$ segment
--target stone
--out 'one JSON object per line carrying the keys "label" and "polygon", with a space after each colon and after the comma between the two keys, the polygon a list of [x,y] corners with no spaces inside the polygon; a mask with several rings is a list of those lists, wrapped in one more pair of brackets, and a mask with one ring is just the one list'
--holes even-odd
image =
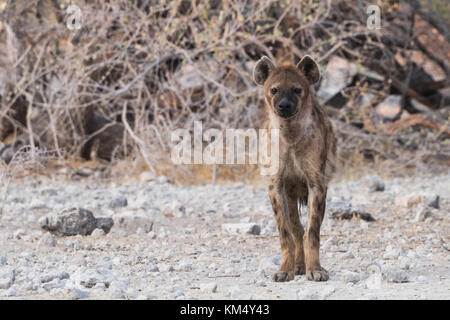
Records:
{"label": "stone", "polygon": [[140,174],[139,178],[141,182],[148,182],[154,180],[156,178],[156,174],[150,171],[145,171]]}
{"label": "stone", "polygon": [[270,276],[279,269],[279,267],[281,263],[281,255],[271,255],[273,256],[268,256],[263,258],[260,262],[258,267],[257,272],[263,276]]}
{"label": "stone", "polygon": [[366,288],[371,290],[380,289],[382,284],[382,274],[380,273],[374,273],[370,275],[369,276],[366,280],[365,284]]}
{"label": "stone", "polygon": [[243,292],[240,287],[239,285],[235,285],[231,287],[230,287],[228,291],[228,296],[234,299],[238,298],[239,296],[243,294]]}
{"label": "stone", "polygon": [[375,221],[375,218],[369,213],[363,209],[354,206],[350,203],[347,203],[340,201],[336,202],[331,202],[327,203],[326,210],[330,213],[331,218],[336,219],[351,219],[354,217],[358,217],[366,221],[370,222]]}
{"label": "stone", "polygon": [[0,289],[8,289],[14,283],[15,279],[15,269],[14,269],[10,267],[2,267],[0,270]]}
{"label": "stone", "polygon": [[412,208],[422,203],[423,204],[430,207],[434,208],[439,209],[439,206],[440,196],[436,194],[430,193],[426,193],[424,194],[414,194],[406,196],[399,196],[395,198],[395,205],[402,207]]}
{"label": "stone", "polygon": [[127,198],[123,196],[120,196],[115,198],[109,203],[109,207],[113,209],[126,207],[128,204]]}
{"label": "stone", "polygon": [[128,288],[125,292],[125,295],[127,299],[137,299],[139,295],[139,292],[136,290],[132,288]]}
{"label": "stone", "polygon": [[98,283],[104,283],[106,287],[109,287],[110,285],[116,278],[113,273],[109,270],[104,268],[94,269],[89,269],[85,267],[80,267],[72,276],[71,278],[76,285],[80,285],[87,288],[92,288]]}
{"label": "stone", "polygon": [[57,213],[55,213],[42,217],[39,221],[41,228],[50,232],[56,235],[63,236],[85,235],[89,235],[97,228],[101,228],[107,233],[109,232],[114,223],[112,218],[100,218],[96,219],[91,212],[82,208],[70,208]]}
{"label": "stone", "polygon": [[104,230],[99,228],[95,228],[91,235],[92,236],[104,236],[106,234]]}
{"label": "stone", "polygon": [[383,272],[384,277],[385,277],[388,282],[396,283],[400,283],[409,282],[409,274],[405,271],[395,267],[387,267]]}
{"label": "stone", "polygon": [[317,93],[317,97],[321,102],[325,102],[329,100],[338,93],[349,84],[351,83],[353,78],[357,72],[357,66],[356,64],[345,59],[337,56],[333,56],[328,63],[324,72],[322,76],[323,78],[321,82],[320,88]]}
{"label": "stone", "polygon": [[414,222],[420,222],[424,221],[428,218],[432,217],[432,213],[430,208],[428,206],[422,205],[418,210],[416,215],[414,219]]}
{"label": "stone", "polygon": [[342,270],[341,273],[343,281],[347,283],[356,283],[360,281],[361,279],[360,274],[358,273],[347,270]]}
{"label": "stone", "polygon": [[369,177],[369,191],[372,192],[381,192],[385,190],[385,186],[384,182],[378,175],[374,175],[374,176]]}
{"label": "stone", "polygon": [[383,259],[388,260],[393,260],[397,259],[405,254],[403,248],[399,246],[388,245],[386,248],[385,253],[383,256]]}
{"label": "stone", "polygon": [[23,238],[24,235],[25,237],[25,231],[23,229],[19,229],[15,231],[13,235],[14,239],[18,239],[19,240]]}
{"label": "stone", "polygon": [[211,282],[213,283],[202,283],[199,285],[200,289],[200,291],[207,293],[215,293],[217,290],[217,283],[215,282]]}
{"label": "stone", "polygon": [[77,300],[81,299],[85,299],[89,297],[89,291],[80,289],[80,288],[73,287],[73,288],[68,289],[68,293],[70,294],[72,298]]}
{"label": "stone", "polygon": [[319,295],[315,290],[308,288],[304,288],[296,290],[295,290],[292,295],[292,298],[295,300],[318,300],[320,299]]}
{"label": "stone", "polygon": [[261,230],[260,226],[258,224],[254,223],[224,223],[226,224],[222,224],[222,230],[226,231],[227,233],[234,234],[248,234],[259,235]]}
{"label": "stone", "polygon": [[128,288],[128,286],[126,282],[120,281],[112,281],[110,285],[109,284],[108,292],[111,298],[114,299],[121,299],[125,298],[125,294]]}
{"label": "stone", "polygon": [[49,232],[45,232],[39,240],[38,245],[41,246],[46,246],[55,247],[57,243],[57,241],[55,237]]}
{"label": "stone", "polygon": [[332,295],[336,290],[337,289],[333,286],[327,286],[322,290],[320,291],[319,295],[321,299],[325,299]]}

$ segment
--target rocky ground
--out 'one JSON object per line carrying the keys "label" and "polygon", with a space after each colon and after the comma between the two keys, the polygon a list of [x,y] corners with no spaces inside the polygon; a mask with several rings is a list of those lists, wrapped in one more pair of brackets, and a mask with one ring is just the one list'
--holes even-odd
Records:
{"label": "rocky ground", "polygon": [[[150,174],[142,174],[135,182],[105,181],[93,176],[71,180],[60,174],[11,182],[4,202],[0,228],[0,299],[450,299],[449,215],[450,207],[450,175],[388,179],[366,176],[354,181],[334,181],[329,188],[327,213],[321,231],[321,262],[331,275],[328,282],[308,282],[303,275],[288,283],[275,283],[270,279],[280,262],[280,248],[275,222],[265,186],[244,184],[192,186],[176,185],[164,177],[153,178]],[[49,233],[49,221],[55,222],[53,231],[61,227],[52,215],[72,207],[79,207],[91,211],[95,217],[113,218],[113,228],[88,230],[89,235],[67,236]],[[333,215],[348,216],[362,214],[351,219],[333,219]],[[368,214],[377,220],[371,222],[361,219]],[[306,222],[307,213],[303,212],[301,221]]]}

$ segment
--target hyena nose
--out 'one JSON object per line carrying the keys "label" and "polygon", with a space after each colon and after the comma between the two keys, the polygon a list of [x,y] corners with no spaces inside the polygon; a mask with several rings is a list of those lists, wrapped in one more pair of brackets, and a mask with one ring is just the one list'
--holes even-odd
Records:
{"label": "hyena nose", "polygon": [[278,107],[280,111],[286,111],[290,109],[291,107],[292,109],[292,104],[289,100],[285,99],[282,99],[279,104]]}

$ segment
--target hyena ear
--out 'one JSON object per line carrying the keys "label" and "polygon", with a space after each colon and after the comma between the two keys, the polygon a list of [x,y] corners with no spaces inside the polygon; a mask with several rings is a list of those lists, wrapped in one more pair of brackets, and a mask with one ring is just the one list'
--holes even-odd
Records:
{"label": "hyena ear", "polygon": [[275,68],[275,64],[266,56],[262,56],[257,62],[255,66],[253,71],[253,75],[255,83],[262,86],[267,79],[271,71]]}
{"label": "hyena ear", "polygon": [[312,84],[314,84],[319,81],[320,77],[320,72],[317,64],[313,58],[308,55],[305,55],[300,61],[297,65],[296,67],[304,74],[312,86]]}

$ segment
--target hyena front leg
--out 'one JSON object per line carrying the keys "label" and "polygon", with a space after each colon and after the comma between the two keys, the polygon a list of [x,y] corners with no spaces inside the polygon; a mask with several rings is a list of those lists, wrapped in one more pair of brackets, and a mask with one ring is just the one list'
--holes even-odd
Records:
{"label": "hyena front leg", "polygon": [[294,280],[295,270],[295,246],[292,237],[292,233],[289,214],[289,207],[284,188],[283,186],[269,185],[269,194],[274,213],[277,223],[280,239],[282,255],[282,260],[280,270],[273,275],[273,280],[277,282]]}
{"label": "hyena front leg", "polygon": [[298,211],[298,201],[297,197],[289,196],[288,194],[288,204],[289,210],[290,220],[292,227],[292,234],[294,239],[295,247],[295,274],[300,275],[305,274],[305,268],[304,251],[303,242],[304,230],[301,224]]}
{"label": "hyena front leg", "polygon": [[320,229],[324,216],[325,211],[326,195],[327,190],[326,187],[316,185],[309,189],[308,205],[309,215],[308,227],[304,236],[305,263],[306,265],[306,276],[308,280],[319,281],[327,281],[329,277],[328,273],[320,264],[319,254],[320,244]]}

